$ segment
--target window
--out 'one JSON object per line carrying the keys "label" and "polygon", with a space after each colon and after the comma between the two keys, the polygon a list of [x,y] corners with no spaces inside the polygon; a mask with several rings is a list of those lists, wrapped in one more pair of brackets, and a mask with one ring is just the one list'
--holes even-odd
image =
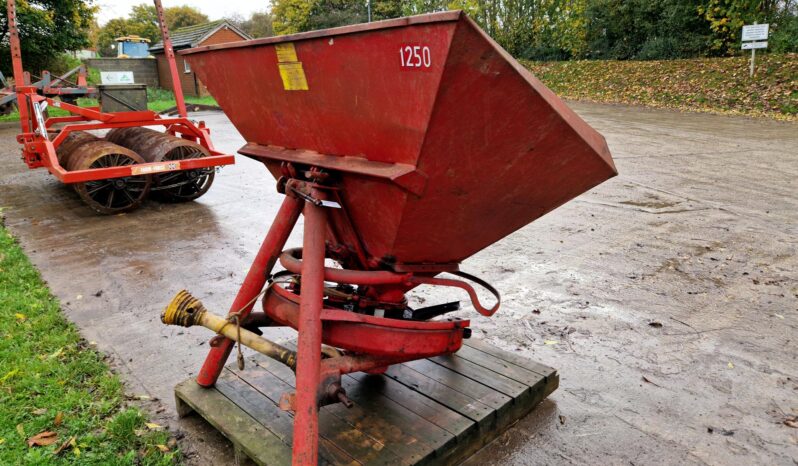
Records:
{"label": "window", "polygon": [[183,62],[184,66],[184,72],[187,74],[191,73],[191,68],[188,62],[189,61],[184,60]]}

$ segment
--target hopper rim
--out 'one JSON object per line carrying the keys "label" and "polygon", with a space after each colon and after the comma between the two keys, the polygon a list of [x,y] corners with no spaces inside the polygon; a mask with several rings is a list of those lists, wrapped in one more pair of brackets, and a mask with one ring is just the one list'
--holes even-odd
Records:
{"label": "hopper rim", "polygon": [[447,11],[417,15],[385,20],[310,31],[284,35],[218,44],[192,48],[179,51],[178,55],[189,55],[218,50],[242,48],[265,45],[271,45],[288,42],[329,37],[333,37],[371,31],[434,23],[451,22],[458,22],[464,15],[463,10],[451,10]]}

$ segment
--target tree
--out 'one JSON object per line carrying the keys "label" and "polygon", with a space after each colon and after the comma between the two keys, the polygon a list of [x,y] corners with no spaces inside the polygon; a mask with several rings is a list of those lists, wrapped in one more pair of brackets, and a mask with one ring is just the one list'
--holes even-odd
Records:
{"label": "tree", "polygon": [[98,31],[96,45],[99,55],[105,57],[112,57],[117,55],[116,46],[116,38],[132,34],[132,28],[127,20],[123,18],[110,19],[110,21]]}
{"label": "tree", "polygon": [[709,44],[712,34],[710,27],[700,16],[694,0],[591,0],[587,8],[587,49],[585,53],[586,58],[611,59],[667,59],[699,56],[709,53]]}
{"label": "tree", "polygon": [[[24,2],[17,2],[17,20],[21,43],[24,67],[36,74],[45,69],[64,52],[79,50],[90,45],[88,33],[97,10],[90,0],[29,0]],[[8,24],[6,10],[3,6],[0,10],[0,62],[0,68],[6,77],[11,75],[11,61],[8,40]]]}
{"label": "tree", "polygon": [[310,30],[309,24],[309,18],[315,4],[316,0],[272,0],[272,4],[273,26],[275,34],[281,35]]}
{"label": "tree", "polygon": [[[368,21],[367,0],[272,0],[272,11],[274,26],[274,32],[278,35],[339,26]],[[371,0],[372,20],[376,21],[410,15],[420,14],[451,9],[473,10],[481,0]]]}
{"label": "tree", "polygon": [[[773,32],[777,43],[781,47],[782,39],[789,43],[789,38],[782,35],[782,31],[789,30],[794,27],[795,18],[798,14],[798,3],[794,0],[705,0],[697,10],[708,22],[713,32],[712,49],[720,54],[730,54],[735,53],[739,50],[742,26],[756,22],[773,24]],[[792,36],[792,43],[798,49],[798,38]]]}
{"label": "tree", "polygon": [[[153,5],[140,4],[132,7],[130,15],[127,21],[128,27],[130,32],[126,35],[134,34],[150,40],[151,44],[157,43],[161,36],[157,13]],[[166,16],[166,9],[164,13]]]}
{"label": "tree", "polygon": [[[205,23],[209,22],[209,18],[204,14],[195,8],[187,5],[179,6],[165,8],[164,13],[167,25],[170,30],[175,30],[181,28]],[[154,8],[151,9],[154,13]]]}
{"label": "tree", "polygon": [[[627,59],[665,59],[738,53],[741,26],[756,21],[770,23],[774,51],[790,52],[798,49],[798,0],[372,0],[372,18],[376,20],[453,9],[462,9],[513,56],[541,60],[580,58]],[[366,21],[366,0],[272,0],[274,30],[278,35]]]}
{"label": "tree", "polygon": [[241,29],[254,38],[267,37],[274,35],[272,16],[267,12],[254,12],[248,20],[243,21],[240,25]]}
{"label": "tree", "polygon": [[[136,35],[148,39],[153,46],[162,39],[155,6],[144,4],[132,6],[129,18],[116,18],[111,20],[98,31],[96,45],[101,56],[116,56],[115,39],[122,36]],[[208,17],[193,7],[185,6],[177,6],[163,9],[168,29],[172,31],[180,28],[208,22]]]}

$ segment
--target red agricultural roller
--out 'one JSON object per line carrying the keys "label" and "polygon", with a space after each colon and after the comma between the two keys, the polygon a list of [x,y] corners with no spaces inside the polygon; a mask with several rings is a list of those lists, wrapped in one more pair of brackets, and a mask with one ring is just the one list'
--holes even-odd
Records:
{"label": "red agricultural roller", "polygon": [[[19,112],[22,132],[16,139],[23,147],[23,159],[30,169],[44,167],[62,182],[73,186],[83,201],[96,212],[106,214],[125,212],[138,208],[149,193],[156,193],[160,199],[170,201],[186,201],[196,199],[208,190],[213,180],[215,167],[234,163],[234,157],[214,150],[209,131],[202,122],[198,124],[188,119],[178,72],[160,0],[154,0],[159,19],[179,115],[175,118],[165,118],[154,112],[141,108],[109,90],[106,94],[100,93],[101,107],[80,107],[74,102],[77,95],[93,95],[95,89],[86,87],[85,76],[79,80],[75,88],[60,86],[56,88],[30,83],[29,76],[23,69],[15,0],[7,0],[8,25],[15,84],[13,88]],[[47,108],[59,108],[68,112],[70,116],[50,117]],[[109,138],[101,138],[85,131],[112,130]],[[125,111],[103,111],[104,100],[113,103],[109,107],[122,107]],[[161,126],[167,131],[163,134],[144,127]],[[65,77],[56,80],[62,83]]]}
{"label": "red agricultural roller", "polygon": [[[265,164],[285,199],[225,320],[214,316],[184,291],[164,311],[164,323],[205,326],[219,333],[196,381],[205,387],[214,385],[236,339],[289,366],[296,372],[296,393],[286,394],[284,406],[294,411],[293,464],[316,465],[318,458],[318,407],[347,400],[340,375],[357,371],[378,372],[403,361],[456,352],[470,335],[469,320],[441,317],[459,307],[454,302],[413,310],[405,295],[420,285],[456,287],[468,294],[475,310],[488,317],[498,310],[499,294],[484,281],[459,271],[459,262],[617,174],[604,139],[461,12],[447,12],[189,50],[184,55],[248,143],[239,152]],[[298,350],[294,352],[240,327],[284,325],[298,330]],[[301,213],[305,217],[302,249],[282,250]],[[482,305],[471,283],[479,284],[497,297],[493,304]],[[263,313],[250,313],[261,293]],[[339,267],[325,266],[325,259],[333,259]],[[278,260],[285,271],[273,272]]]}

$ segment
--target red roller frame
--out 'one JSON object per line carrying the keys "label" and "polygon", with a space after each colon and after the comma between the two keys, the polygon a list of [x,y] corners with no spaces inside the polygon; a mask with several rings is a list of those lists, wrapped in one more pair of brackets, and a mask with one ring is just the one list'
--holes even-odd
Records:
{"label": "red roller frame", "polygon": [[[179,112],[179,118],[163,118],[153,111],[136,111],[112,113],[103,113],[96,107],[84,108],[39,95],[37,88],[33,86],[15,85],[20,116],[21,132],[16,139],[23,147],[23,159],[30,169],[44,167],[62,182],[68,184],[99,180],[213,167],[234,164],[234,157],[215,150],[210,138],[210,130],[201,122],[197,125],[186,117],[185,105],[174,55],[166,26],[163,20],[163,11],[160,0],[154,0],[160,23]],[[178,161],[148,163],[108,168],[74,171],[68,171],[57,161],[56,150],[71,132],[79,131],[146,126],[163,126],[169,134],[176,135],[197,143],[207,149],[212,156]],[[9,36],[15,83],[25,83],[16,13],[15,0],[7,0]],[[69,112],[71,116],[49,118],[46,114],[46,107],[60,108]],[[65,124],[55,138],[51,140],[48,130],[57,124]]]}

